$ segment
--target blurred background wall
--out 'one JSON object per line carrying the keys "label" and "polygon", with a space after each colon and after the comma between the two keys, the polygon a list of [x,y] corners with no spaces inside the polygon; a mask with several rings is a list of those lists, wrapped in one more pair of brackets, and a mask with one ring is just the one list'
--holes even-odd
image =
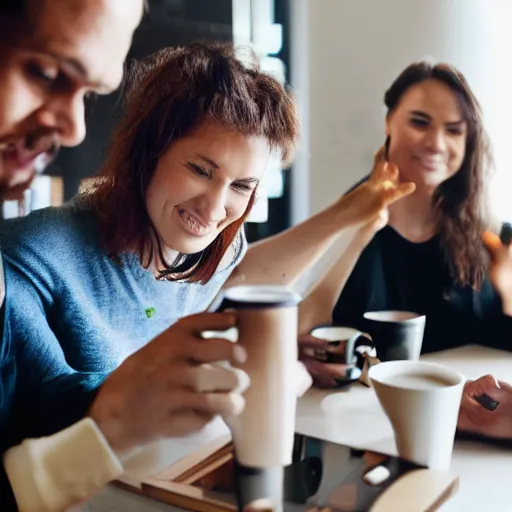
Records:
{"label": "blurred background wall", "polygon": [[383,104],[384,92],[403,68],[413,61],[429,56],[438,61],[446,61],[458,67],[465,75],[482,105],[487,126],[495,149],[497,169],[492,198],[496,212],[503,218],[512,218],[512,145],[510,124],[512,117],[512,2],[508,0],[434,0],[422,1],[400,0],[289,0],[291,20],[291,79],[296,88],[306,124],[305,140],[293,174],[294,221],[324,207],[370,170],[374,151],[384,142],[383,122],[385,112]]}
{"label": "blurred background wall", "polygon": [[[275,164],[269,169],[262,191],[263,195],[247,226],[249,240],[256,240],[278,232],[326,206],[369,171],[374,153],[383,142],[384,92],[401,70],[411,62],[426,57],[454,64],[465,74],[481,103],[496,152],[497,173],[492,187],[495,210],[502,219],[512,219],[512,202],[509,197],[512,186],[512,163],[509,121],[512,117],[512,32],[509,26],[512,16],[512,0],[430,0],[421,2],[412,0],[149,0],[149,11],[136,34],[128,62],[141,58],[162,47],[181,45],[197,40],[217,40],[252,46],[261,58],[263,67],[294,87],[302,118],[302,140],[296,161],[291,170],[283,173]],[[96,174],[101,166],[112,129],[120,117],[120,93],[92,100],[87,106],[88,137],[80,147],[64,150],[49,170],[50,175],[63,177],[63,196],[66,201],[74,196],[82,179]]]}

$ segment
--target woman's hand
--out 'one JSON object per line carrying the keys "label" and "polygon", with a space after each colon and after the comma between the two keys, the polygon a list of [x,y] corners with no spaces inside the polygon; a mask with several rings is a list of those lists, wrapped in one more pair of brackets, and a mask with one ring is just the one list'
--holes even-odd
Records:
{"label": "woman's hand", "polygon": [[503,313],[512,317],[512,246],[502,244],[499,237],[493,233],[489,232],[484,232],[482,236],[482,240],[490,256],[490,267],[489,276],[491,283],[501,298],[503,307]]}
{"label": "woman's hand", "polygon": [[345,380],[348,366],[344,364],[338,364],[328,363],[317,360],[314,354],[316,349],[327,349],[327,341],[312,336],[308,334],[299,335],[298,345],[299,343],[299,358],[302,362],[311,376],[313,380],[314,385],[321,388],[329,388],[337,386],[339,384],[337,379]]}
{"label": "woman's hand", "polygon": [[245,404],[242,394],[248,386],[250,377],[242,370],[217,366],[213,363],[228,361],[235,365],[246,361],[246,353],[242,346],[221,338],[202,339],[201,333],[208,330],[223,331],[236,326],[236,316],[231,313],[201,313],[184,317],[124,361],[106,380],[100,389],[89,413],[105,436],[113,450],[120,456],[134,448],[165,437],[180,437],[199,431],[217,415],[235,416],[241,413]]}
{"label": "woman's hand", "polygon": [[[505,382],[496,380],[492,375],[486,375],[473,381],[468,381],[465,385],[459,414],[458,425],[458,430],[493,438],[512,439],[512,386]],[[495,410],[490,410],[479,403],[480,397],[487,395],[486,402],[494,402]]]}
{"label": "woman's hand", "polygon": [[363,183],[339,200],[338,207],[343,208],[347,220],[352,226],[360,228],[367,227],[374,232],[383,227],[387,222],[387,208],[393,203],[414,192],[415,184],[411,182],[400,183],[398,166],[385,160],[385,151],[382,147],[377,153],[374,160],[374,166],[369,180]]}

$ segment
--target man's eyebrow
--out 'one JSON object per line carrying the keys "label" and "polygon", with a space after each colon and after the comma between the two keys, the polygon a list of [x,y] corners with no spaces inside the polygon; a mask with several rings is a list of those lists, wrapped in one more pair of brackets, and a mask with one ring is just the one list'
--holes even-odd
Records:
{"label": "man's eyebrow", "polygon": [[114,92],[118,87],[118,85],[107,84],[107,83],[100,81],[91,80],[84,66],[78,61],[76,59],[68,58],[57,57],[63,66],[73,71],[73,74],[78,75],[84,82],[93,87],[100,92],[104,94],[108,94]]}
{"label": "man's eyebrow", "polygon": [[99,92],[103,94],[108,94],[116,90],[119,86],[109,84],[99,81],[91,80],[86,69],[81,62],[76,59],[63,56],[49,51],[41,52],[41,53],[54,59],[70,74],[76,78],[92,87]]}

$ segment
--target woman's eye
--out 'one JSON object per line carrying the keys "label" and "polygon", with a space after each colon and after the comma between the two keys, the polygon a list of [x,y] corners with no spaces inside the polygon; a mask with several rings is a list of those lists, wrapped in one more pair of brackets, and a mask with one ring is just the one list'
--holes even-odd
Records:
{"label": "woman's eye", "polygon": [[253,189],[252,188],[252,187],[246,184],[240,183],[233,183],[232,186],[234,189],[240,192],[245,193],[251,193]]}
{"label": "woman's eye", "polygon": [[416,118],[412,118],[411,121],[412,124],[419,127],[424,127],[428,126],[428,121],[424,119]]}
{"label": "woman's eye", "polygon": [[210,177],[210,174],[206,169],[199,165],[190,162],[189,161],[188,166],[193,172],[202,177]]}
{"label": "woman's eye", "polygon": [[448,133],[455,135],[461,135],[462,133],[462,132],[461,128],[449,128],[447,129]]}

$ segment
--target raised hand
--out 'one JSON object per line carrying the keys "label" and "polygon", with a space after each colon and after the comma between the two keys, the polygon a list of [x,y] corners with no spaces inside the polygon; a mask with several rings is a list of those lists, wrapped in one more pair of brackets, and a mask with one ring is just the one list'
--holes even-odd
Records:
{"label": "raised hand", "polygon": [[250,383],[247,374],[237,369],[217,366],[211,363],[227,361],[235,365],[242,363],[246,360],[246,352],[241,346],[219,338],[203,339],[200,334],[205,331],[223,331],[235,326],[236,316],[232,313],[203,313],[183,318],[125,361],[104,383],[90,411],[90,416],[94,419],[112,448],[120,455],[135,447],[163,437],[174,437],[186,435],[201,429],[217,415],[236,416],[243,410],[245,403],[242,394]]}
{"label": "raised hand", "polygon": [[[512,386],[506,382],[500,381],[491,375],[486,375],[475,380],[466,382],[463,393],[458,422],[458,429],[467,432],[493,438],[512,439]],[[490,410],[483,405],[481,397],[485,397],[486,402],[493,405],[494,410]]]}
{"label": "raised hand", "polygon": [[502,244],[498,236],[490,232],[484,232],[482,236],[482,240],[490,256],[490,264],[489,277],[493,286],[501,298],[503,307],[503,312],[512,317],[512,246]]}
{"label": "raised hand", "polygon": [[356,227],[361,227],[376,222],[374,229],[380,229],[387,221],[387,207],[415,191],[415,184],[411,182],[400,182],[398,169],[396,165],[385,160],[385,148],[381,148],[375,155],[373,169],[369,179],[340,199],[338,205],[346,209],[346,217],[350,224]]}

